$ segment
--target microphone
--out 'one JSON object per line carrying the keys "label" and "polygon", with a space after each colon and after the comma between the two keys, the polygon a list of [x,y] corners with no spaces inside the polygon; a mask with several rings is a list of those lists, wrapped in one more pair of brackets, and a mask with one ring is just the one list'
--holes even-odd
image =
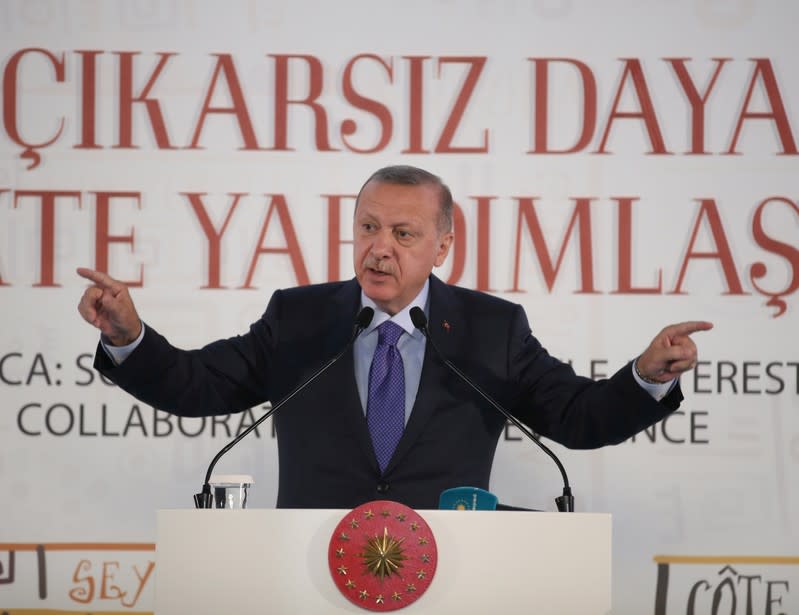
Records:
{"label": "microphone", "polygon": [[212,507],[212,497],[210,483],[210,479],[214,468],[219,459],[235,446],[239,442],[300,392],[337,362],[352,346],[359,335],[371,323],[375,311],[370,307],[364,307],[359,312],[356,317],[352,334],[346,346],[337,354],[295,388],[261,417],[218,452],[209,465],[201,492],[194,495],[195,508],[206,509]]}
{"label": "microphone", "polygon": [[443,355],[436,345],[427,327],[427,318],[422,309],[415,305],[410,311],[410,315],[413,325],[420,330],[431,345],[436,354],[448,368],[467,384],[495,409],[545,452],[555,463],[561,474],[563,481],[563,494],[555,499],[556,505],[559,512],[574,512],[574,500],[566,472],[562,464],[555,454],[545,445],[537,439],[532,432],[506,409],[485,392],[474,382],[447,359]]}

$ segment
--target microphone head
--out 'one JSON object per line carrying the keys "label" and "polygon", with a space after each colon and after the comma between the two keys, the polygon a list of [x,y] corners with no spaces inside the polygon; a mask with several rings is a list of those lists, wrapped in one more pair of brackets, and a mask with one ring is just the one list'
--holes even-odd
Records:
{"label": "microphone head", "polygon": [[374,314],[374,309],[368,306],[361,309],[356,318],[355,324],[358,329],[362,330],[369,326],[373,318]]}
{"label": "microphone head", "polygon": [[425,331],[427,324],[427,320],[426,316],[421,308],[415,305],[409,312],[413,325],[420,330]]}

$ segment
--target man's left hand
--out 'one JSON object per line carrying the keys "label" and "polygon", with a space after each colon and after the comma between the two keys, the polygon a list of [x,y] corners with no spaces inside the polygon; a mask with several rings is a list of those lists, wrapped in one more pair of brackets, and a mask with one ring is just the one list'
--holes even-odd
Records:
{"label": "man's left hand", "polygon": [[690,336],[694,333],[711,329],[714,324],[704,321],[689,321],[667,326],[654,338],[648,347],[637,360],[636,369],[642,378],[653,382],[666,383],[695,367],[697,362],[697,348]]}

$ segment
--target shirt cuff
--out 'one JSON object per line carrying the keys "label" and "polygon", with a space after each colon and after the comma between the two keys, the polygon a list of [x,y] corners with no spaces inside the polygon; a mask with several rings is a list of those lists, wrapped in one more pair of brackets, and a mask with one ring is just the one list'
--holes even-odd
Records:
{"label": "shirt cuff", "polygon": [[635,363],[633,360],[631,367],[634,378],[639,385],[657,401],[660,401],[669,394],[676,384],[677,380],[676,378],[664,383],[657,383],[655,384],[644,381],[638,374],[635,368]]}
{"label": "shirt cuff", "polygon": [[114,346],[107,342],[107,338],[102,334],[100,340],[103,349],[116,366],[118,366],[123,363],[138,346],[141,342],[144,336],[145,330],[145,326],[143,322],[140,333],[134,341],[129,344],[122,346]]}

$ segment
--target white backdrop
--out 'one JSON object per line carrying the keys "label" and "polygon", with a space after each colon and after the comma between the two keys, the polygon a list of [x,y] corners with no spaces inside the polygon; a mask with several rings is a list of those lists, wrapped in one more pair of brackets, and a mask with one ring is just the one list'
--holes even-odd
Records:
{"label": "white backdrop", "polygon": [[[400,8],[365,2],[123,2],[2,1],[0,5],[0,68],[3,72],[3,128],[0,132],[0,300],[4,325],[0,337],[0,609],[151,610],[155,510],[190,506],[212,454],[263,409],[222,422],[170,419],[101,381],[90,367],[97,336],[74,309],[85,286],[74,267],[101,267],[117,278],[139,283],[132,293],[143,318],[178,345],[191,347],[244,330],[259,317],[274,288],[350,277],[352,196],[372,171],[386,164],[412,164],[430,169],[448,181],[460,209],[457,247],[439,276],[522,303],[539,340],[585,375],[606,376],[641,351],[663,325],[686,319],[711,319],[716,329],[696,337],[702,363],[681,382],[686,396],[680,412],[631,442],[593,452],[558,450],[569,472],[579,509],[614,515],[614,613],[799,613],[799,402],[796,289],[799,284],[799,211],[796,179],[799,82],[795,68],[797,6],[790,2],[473,1],[403,2]],[[549,462],[510,428],[498,451],[490,486],[503,502],[551,510],[561,485]],[[254,474],[253,507],[273,507],[276,494],[276,446],[267,427],[224,460],[219,470]]]}

